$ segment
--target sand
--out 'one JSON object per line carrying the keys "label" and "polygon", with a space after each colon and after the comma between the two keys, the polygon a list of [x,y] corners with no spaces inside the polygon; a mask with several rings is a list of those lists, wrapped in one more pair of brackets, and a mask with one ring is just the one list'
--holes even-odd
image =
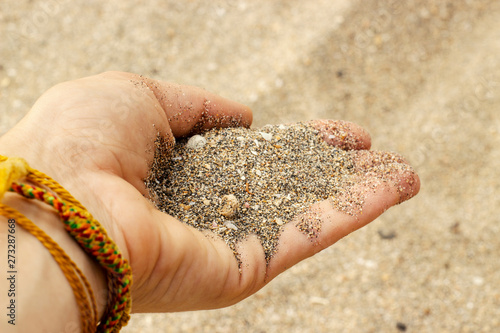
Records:
{"label": "sand", "polygon": [[[251,234],[256,234],[260,240],[268,262],[274,253],[283,226],[297,216],[305,213],[306,209],[317,202],[328,199],[337,209],[346,211],[352,207],[341,207],[335,199],[353,183],[353,161],[348,152],[328,145],[316,129],[305,124],[267,126],[261,129],[232,128],[212,130],[177,142],[172,152],[165,152],[163,140],[159,139],[155,159],[146,182],[156,205],[159,209],[200,230],[208,230],[224,240],[239,258],[235,244]],[[312,219],[295,224],[311,239],[317,238],[322,226]],[[351,198],[352,206],[361,206],[362,202],[356,202]]]}
{"label": "sand", "polygon": [[[155,156],[145,183],[150,192],[150,197],[158,209],[201,231],[210,231],[209,237],[217,236],[223,239],[233,251],[238,260],[237,244],[253,233],[259,237],[267,262],[271,259],[279,242],[279,238],[284,225],[291,222],[313,242],[318,238],[321,231],[320,216],[308,208],[326,199],[333,209],[357,217],[362,214],[365,194],[355,190],[356,186],[366,181],[366,175],[370,173],[380,182],[393,182],[389,174],[399,171],[414,172],[397,154],[372,152],[369,159],[359,159],[368,152],[347,149],[356,145],[356,139],[343,122],[325,122],[320,125],[304,123],[269,125],[259,129],[235,128],[215,129],[176,141],[174,147],[161,137],[157,137]],[[402,195],[401,201],[407,199]]]}
{"label": "sand", "polygon": [[[400,152],[415,166],[423,183],[418,197],[392,209],[370,225],[358,231],[323,252],[293,267],[251,298],[226,309],[189,313],[136,315],[124,332],[401,332],[398,323],[406,325],[406,332],[497,332],[500,325],[500,194],[500,120],[499,113],[500,97],[500,2],[496,0],[348,1],[315,0],[309,1],[153,1],[146,4],[135,1],[73,1],[51,0],[42,2],[5,0],[0,2],[0,132],[4,132],[23,116],[42,92],[59,82],[114,69],[200,86],[253,107],[255,127],[320,118],[345,119],[359,124],[371,132],[374,149]],[[395,235],[388,240],[378,234]]]}

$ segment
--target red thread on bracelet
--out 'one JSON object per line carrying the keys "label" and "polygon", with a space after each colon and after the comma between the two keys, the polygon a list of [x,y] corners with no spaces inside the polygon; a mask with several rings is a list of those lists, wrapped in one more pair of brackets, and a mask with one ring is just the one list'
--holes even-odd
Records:
{"label": "red thread on bracelet", "polygon": [[[55,181],[46,175],[29,167],[23,159],[8,159],[0,154],[0,162],[11,162],[0,167],[0,175],[8,179],[0,179],[4,182],[11,182],[9,190],[30,199],[37,199],[51,206],[56,209],[64,224],[66,230],[78,243],[91,256],[105,269],[108,281],[108,303],[101,321],[97,327],[97,332],[115,333],[128,323],[130,316],[131,304],[130,289],[132,278],[132,274],[130,266],[106,231],[79,202]],[[50,252],[59,264],[74,291],[80,310],[84,332],[92,332],[97,326],[97,314],[95,300],[91,287],[84,275],[58,245],[47,235],[22,214],[0,203],[0,211],[8,216],[16,216],[21,226],[37,237]],[[17,182],[24,175],[27,180],[47,187],[56,193],[57,197],[48,191],[39,187]],[[82,291],[81,278],[91,300],[93,311],[91,311],[87,297]],[[3,194],[0,188],[0,199]],[[76,278],[75,271],[79,274]]]}

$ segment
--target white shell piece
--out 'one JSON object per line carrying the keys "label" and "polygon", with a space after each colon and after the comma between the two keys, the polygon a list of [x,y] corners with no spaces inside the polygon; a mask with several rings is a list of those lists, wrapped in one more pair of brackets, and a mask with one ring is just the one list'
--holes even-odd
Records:
{"label": "white shell piece", "polygon": [[272,137],[272,134],[271,133],[259,132],[263,138],[263,139],[267,141],[271,141]]}
{"label": "white shell piece", "polygon": [[238,230],[238,227],[231,222],[229,221],[225,222],[224,221],[224,226],[225,226],[230,229],[237,230]]}
{"label": "white shell piece", "polygon": [[195,135],[191,137],[186,144],[186,148],[195,149],[200,149],[204,147],[206,145],[207,141],[203,136],[199,135]]}

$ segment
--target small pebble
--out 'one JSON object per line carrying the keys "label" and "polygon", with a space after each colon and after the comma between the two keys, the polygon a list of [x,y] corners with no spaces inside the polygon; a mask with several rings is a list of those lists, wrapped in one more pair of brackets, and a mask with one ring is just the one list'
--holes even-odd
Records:
{"label": "small pebble", "polygon": [[224,195],[222,198],[222,202],[220,210],[219,209],[220,214],[228,218],[232,217],[236,214],[239,204],[237,198],[232,194],[228,195]]}
{"label": "small pebble", "polygon": [[395,231],[390,229],[380,229],[379,228],[378,233],[381,239],[392,239],[396,237],[397,235]]}
{"label": "small pebble", "polygon": [[400,332],[405,332],[407,329],[407,325],[403,323],[399,322],[397,322],[396,327]]}

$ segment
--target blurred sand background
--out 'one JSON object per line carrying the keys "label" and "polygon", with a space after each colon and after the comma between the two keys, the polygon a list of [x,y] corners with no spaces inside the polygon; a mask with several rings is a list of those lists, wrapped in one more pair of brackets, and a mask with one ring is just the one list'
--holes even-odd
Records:
{"label": "blurred sand background", "polygon": [[[500,0],[386,0],[374,1],[322,0],[148,1],[46,0],[42,1],[4,0],[0,1],[0,133],[4,133],[20,119],[43,92],[57,83],[110,70],[124,70],[180,83],[196,85],[251,106],[254,111],[254,126],[319,118],[346,119],[366,127],[373,136],[373,149],[399,151],[415,166],[422,179],[421,193],[414,199],[391,210],[364,229],[354,233],[327,250],[289,270],[251,298],[227,309],[186,313],[135,315],[124,332],[398,332],[457,332],[500,332],[500,15]],[[386,240],[379,233],[396,235]]]}

